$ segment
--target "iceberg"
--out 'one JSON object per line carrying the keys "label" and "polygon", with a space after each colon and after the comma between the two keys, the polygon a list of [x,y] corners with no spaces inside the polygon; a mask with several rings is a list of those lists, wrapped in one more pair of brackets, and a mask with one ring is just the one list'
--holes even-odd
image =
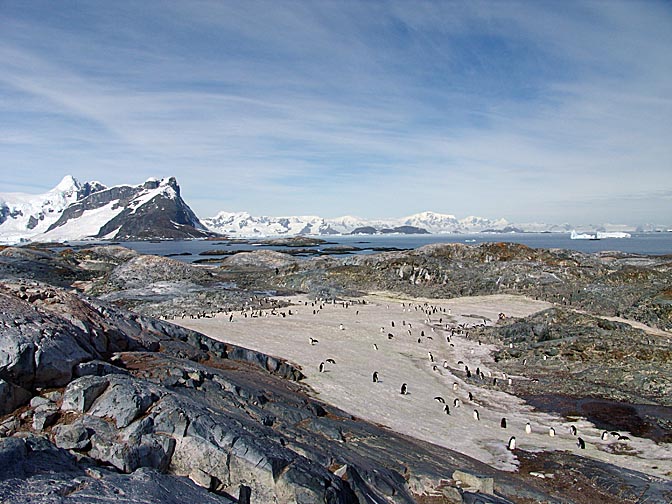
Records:
{"label": "iceberg", "polygon": [[630,234],[626,232],[599,232],[599,231],[596,233],[597,239],[612,238],[631,238],[631,234]]}
{"label": "iceberg", "polygon": [[578,233],[574,230],[573,229],[570,235],[570,239],[575,240],[597,240],[599,239],[597,235],[597,233],[593,234],[587,233]]}
{"label": "iceberg", "polygon": [[570,239],[575,240],[581,239],[586,240],[598,240],[610,238],[631,238],[631,234],[624,232],[602,232],[598,231],[594,233],[578,233],[573,229],[570,235]]}

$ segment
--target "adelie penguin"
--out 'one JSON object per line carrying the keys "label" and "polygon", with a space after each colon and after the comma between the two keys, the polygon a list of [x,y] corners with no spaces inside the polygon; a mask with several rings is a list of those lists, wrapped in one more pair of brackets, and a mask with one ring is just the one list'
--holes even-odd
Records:
{"label": "adelie penguin", "polygon": [[372,379],[373,383],[377,383],[379,380],[378,372],[376,371],[374,371],[372,377]]}
{"label": "adelie penguin", "polygon": [[480,421],[480,416],[478,410],[475,409],[473,412],[473,418],[478,421],[479,419]]}
{"label": "adelie penguin", "polygon": [[585,444],[584,440],[580,437],[578,437],[577,440],[577,446],[581,449],[585,449]]}
{"label": "adelie penguin", "polygon": [[406,382],[405,384],[404,382],[401,386],[400,392],[402,395],[406,395],[408,394],[408,390]]}
{"label": "adelie penguin", "polygon": [[443,404],[445,404],[445,400],[440,396],[436,396],[435,398],[434,396],[434,401],[435,400]]}
{"label": "adelie penguin", "polygon": [[506,418],[502,418],[500,423],[500,427],[506,429],[507,427],[507,422]]}
{"label": "adelie penguin", "polygon": [[323,362],[322,361],[319,365],[319,371],[320,373],[324,372],[325,367],[325,363]]}
{"label": "adelie penguin", "polygon": [[516,440],[515,436],[511,436],[508,442],[507,448],[510,450],[515,450],[516,446]]}
{"label": "adelie penguin", "polygon": [[448,405],[444,405],[443,411],[448,415],[450,415],[449,405],[448,407]]}
{"label": "adelie penguin", "polygon": [[573,425],[571,425],[570,428],[570,433],[575,436],[577,435],[577,428]]}
{"label": "adelie penguin", "polygon": [[527,422],[525,427],[525,431],[527,434],[531,434],[532,430],[530,422]]}

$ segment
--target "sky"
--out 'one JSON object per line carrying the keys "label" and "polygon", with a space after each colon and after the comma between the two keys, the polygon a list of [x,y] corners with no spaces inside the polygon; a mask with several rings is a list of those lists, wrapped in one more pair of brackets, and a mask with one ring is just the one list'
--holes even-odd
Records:
{"label": "sky", "polygon": [[97,180],[107,185],[138,184],[150,177],[176,176],[186,201],[201,218],[223,211],[247,211],[254,215],[354,215],[366,218],[400,217],[423,211],[506,219],[512,222],[663,224],[672,223],[672,1],[498,1],[160,0],[99,2],[66,0],[0,0],[0,192],[44,193],[69,173],[81,181]]}

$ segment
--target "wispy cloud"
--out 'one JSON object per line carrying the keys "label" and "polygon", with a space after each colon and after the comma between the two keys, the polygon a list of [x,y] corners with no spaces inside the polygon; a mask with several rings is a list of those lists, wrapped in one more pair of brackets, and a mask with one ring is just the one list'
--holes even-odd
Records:
{"label": "wispy cloud", "polygon": [[66,3],[59,5],[7,1],[0,8],[0,68],[0,114],[0,149],[5,167],[2,190],[11,190],[37,178],[46,188],[66,173],[110,183],[135,182],[153,175],[177,175],[185,195],[202,216],[226,209],[271,214],[311,213],[329,216],[351,213],[374,217],[396,216],[427,209],[462,215],[475,214],[519,220],[589,220],[605,212],[580,202],[593,200],[616,213],[611,220],[669,220],[669,200],[625,198],[625,194],[671,190],[672,147],[672,66],[670,62],[672,9],[666,2],[461,2],[168,2]]}

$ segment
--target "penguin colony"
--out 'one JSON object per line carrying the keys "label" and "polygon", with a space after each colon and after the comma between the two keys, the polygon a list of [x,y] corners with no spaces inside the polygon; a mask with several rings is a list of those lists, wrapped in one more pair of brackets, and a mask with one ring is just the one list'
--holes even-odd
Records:
{"label": "penguin colony", "polygon": [[[412,341],[419,346],[435,341],[432,336],[427,336],[427,332],[437,335],[443,333],[444,338],[437,338],[439,342],[444,341],[446,355],[454,352],[460,337],[470,340],[469,328],[486,325],[488,320],[472,324],[453,324],[448,310],[426,303],[401,302],[402,312],[416,312],[423,314],[425,328],[413,330],[413,324],[405,319],[393,320],[376,330],[378,337],[371,347],[374,353],[380,351],[383,355],[386,345],[395,345],[397,341]],[[425,346],[426,362],[430,369],[439,376],[453,376],[462,380],[453,382],[451,387],[446,387],[446,394],[451,388],[453,395],[462,397],[445,398],[441,396],[434,397],[444,415],[452,415],[448,404],[452,398],[452,409],[459,409],[463,403],[468,402],[472,408],[473,421],[483,421],[498,422],[485,411],[483,419],[480,410],[473,407],[481,405],[478,401],[478,387],[505,389],[513,384],[513,378],[503,373],[496,373],[491,370],[482,370],[478,367],[472,368],[462,360],[456,361],[441,353],[434,344],[431,350]],[[296,313],[289,309],[273,305],[274,300],[250,298],[250,305],[239,313],[244,318],[276,317],[284,319]],[[303,302],[316,317],[329,306],[347,309],[354,305],[365,305],[366,301],[349,301],[317,299]],[[529,421],[523,425],[515,425],[504,417],[499,417],[500,428],[531,435],[534,427]],[[396,381],[394,376],[383,376],[385,383],[396,386],[399,395],[409,396],[413,383]],[[337,372],[336,361],[330,357],[320,361],[317,367],[319,373]],[[582,450],[586,449],[586,441],[578,435],[577,426],[571,425],[568,433],[576,439],[576,446]],[[627,441],[629,437],[605,431],[601,437],[601,441]],[[371,383],[385,387],[378,370],[370,369]],[[319,333],[309,337],[308,344],[321,349]],[[516,436],[511,435],[505,445],[508,450],[514,451],[517,445]],[[337,325],[339,331],[348,332],[348,326],[345,320]],[[548,432],[550,437],[556,437],[556,429],[550,425]],[[234,323],[238,315],[232,312],[228,317],[229,322]],[[369,361],[373,364],[381,358],[374,354]],[[353,310],[357,316],[360,310]]]}
{"label": "penguin colony", "polygon": [[[401,303],[403,311],[420,310],[426,314],[425,324],[429,325],[434,334],[436,330],[448,332],[445,339],[451,348],[456,348],[453,342],[456,336],[469,338],[469,327],[485,325],[487,321],[483,319],[483,324],[475,324],[471,326],[464,324],[459,324],[455,326],[448,324],[443,325],[443,317],[439,317],[439,327],[432,325],[432,317],[445,312],[445,310],[428,304]],[[466,382],[477,381],[485,383],[486,377],[491,380],[492,387],[499,387],[501,383],[511,386],[514,380],[505,373],[501,373],[500,380],[489,369],[485,374],[478,366],[474,372],[460,359],[457,363],[457,369],[461,369]],[[381,326],[378,333],[387,336],[387,341],[391,342],[397,337],[408,337],[415,338],[412,331],[412,324],[405,320],[401,320],[401,325],[405,330],[401,332],[391,330],[398,327],[398,322],[391,320],[388,328]],[[578,434],[578,428],[574,425],[569,425],[570,435],[576,437],[576,446],[580,449],[586,449],[586,442]],[[427,350],[427,357],[433,371],[441,373],[439,366],[435,365],[437,359],[431,350]],[[450,415],[450,409],[443,396],[435,396],[433,400],[442,405],[442,413]],[[426,336],[425,329],[421,329],[417,338],[417,344],[429,340],[433,340],[433,336]],[[516,449],[516,436],[510,436],[505,447],[512,452]],[[319,364],[319,372],[326,372],[326,364],[335,364],[334,359],[326,359]],[[409,395],[409,384],[405,382],[399,386],[399,395]],[[328,301],[317,300],[312,304],[319,307],[313,313],[317,315]],[[448,359],[442,359],[442,369],[449,371],[454,370]],[[372,383],[381,383],[379,372],[374,370],[372,374]],[[501,429],[506,429],[510,426],[506,417],[502,417],[499,423]],[[470,403],[478,405],[473,392],[471,390],[466,392]],[[460,408],[463,401],[456,396],[453,400],[453,409]],[[478,409],[473,409],[472,416],[475,421],[481,421],[481,415]],[[524,426],[524,432],[528,435],[532,433],[532,424],[528,421]],[[556,437],[556,430],[552,426],[547,430],[550,437]],[[456,393],[460,390],[459,382],[453,382],[452,391]],[[628,440],[628,436],[622,436],[617,433],[612,433],[617,440]],[[609,440],[610,433],[603,431],[601,438],[604,442]],[[340,302],[344,308],[348,308],[349,304],[358,303],[354,302]],[[346,331],[346,326],[341,322],[338,327],[340,331]],[[314,345],[318,343],[317,339],[310,337],[310,344]],[[373,343],[372,347],[375,351],[379,350],[379,343]],[[330,304],[337,305],[334,299]],[[379,341],[383,344],[384,338]],[[512,342],[509,347],[514,347]],[[548,359],[544,354],[543,359]]]}

